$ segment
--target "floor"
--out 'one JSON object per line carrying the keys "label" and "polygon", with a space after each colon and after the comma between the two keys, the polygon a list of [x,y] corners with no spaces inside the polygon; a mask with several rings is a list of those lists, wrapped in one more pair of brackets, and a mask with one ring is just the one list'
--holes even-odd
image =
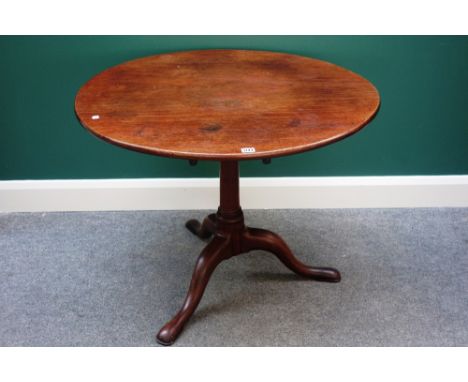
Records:
{"label": "floor", "polygon": [[[342,273],[342,283],[330,284],[307,280],[290,273],[273,255],[259,251],[233,258],[221,264],[215,272],[198,309],[174,346],[468,346],[468,209],[348,209],[344,210],[246,210],[245,214],[248,225],[271,229],[281,234],[300,259],[312,265],[337,267]],[[154,339],[155,332],[178,310],[184,298],[196,257],[205,243],[184,229],[184,221],[194,217],[201,218],[210,211],[140,211],[136,212],[25,213],[0,214],[0,346],[158,346]]]}

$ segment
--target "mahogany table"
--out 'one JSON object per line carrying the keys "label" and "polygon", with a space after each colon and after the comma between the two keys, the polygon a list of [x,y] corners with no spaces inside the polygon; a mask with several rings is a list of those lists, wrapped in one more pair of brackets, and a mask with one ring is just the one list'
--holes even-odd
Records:
{"label": "mahogany table", "polygon": [[160,344],[169,345],[174,342],[199,303],[212,273],[220,262],[234,256],[254,250],[266,250],[277,256],[285,266],[301,276],[320,281],[340,282],[340,274],[336,269],[307,266],[295,257],[285,242],[276,234],[270,231],[245,226],[239,199],[239,177],[238,160],[262,159],[266,162],[275,157],[302,152],[323,146],[355,133],[370,121],[377,112],[380,104],[379,94],[372,84],[357,74],[327,62],[295,55],[262,51],[234,50],[199,50],[157,55],[126,62],[99,73],[81,88],[75,100],[75,112],[81,124],[98,137],[125,148],[156,155],[187,159],[193,164],[198,160],[215,160],[220,162],[220,203],[217,212],[209,215],[201,223],[195,220],[188,221],[185,226],[194,234],[203,239],[213,237],[198,257],[186,298],[180,310],[155,336]]}

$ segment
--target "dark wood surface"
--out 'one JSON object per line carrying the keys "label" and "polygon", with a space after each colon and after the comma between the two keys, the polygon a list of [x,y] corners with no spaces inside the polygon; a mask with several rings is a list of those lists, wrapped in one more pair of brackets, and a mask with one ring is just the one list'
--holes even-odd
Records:
{"label": "dark wood surface", "polygon": [[[378,92],[370,82],[355,73],[330,63],[294,55],[262,51],[234,50],[201,50],[157,55],[134,60],[108,69],[94,77],[81,88],[75,100],[75,110],[80,122],[94,134],[110,142],[134,150],[165,156],[192,159],[236,160],[273,157],[301,152],[333,142],[356,132],[372,119],[379,107],[380,101]],[[254,148],[254,152],[241,152],[246,148]]]}

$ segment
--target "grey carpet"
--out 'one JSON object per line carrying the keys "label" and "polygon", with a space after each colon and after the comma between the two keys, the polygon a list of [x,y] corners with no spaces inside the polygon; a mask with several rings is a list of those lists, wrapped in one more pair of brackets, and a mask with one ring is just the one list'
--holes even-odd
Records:
{"label": "grey carpet", "polygon": [[[245,210],[247,224],[275,230],[285,238],[299,258],[310,264],[337,267],[342,271],[342,283],[330,284],[306,280],[292,274],[272,255],[259,251],[233,258],[218,267],[195,314],[176,343],[183,346],[468,346],[468,209],[364,209],[360,210]],[[154,334],[178,309],[184,297],[196,257],[205,243],[192,235],[184,228],[184,222],[193,217],[202,218],[206,213],[199,211],[149,211],[135,212],[0,214],[0,346],[155,346]]]}

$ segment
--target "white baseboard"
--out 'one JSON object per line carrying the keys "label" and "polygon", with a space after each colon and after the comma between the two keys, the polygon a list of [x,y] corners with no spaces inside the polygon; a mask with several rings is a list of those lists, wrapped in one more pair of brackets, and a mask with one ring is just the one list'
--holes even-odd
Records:
{"label": "white baseboard", "polygon": [[[244,209],[315,208],[365,208],[468,207],[468,174],[459,176],[395,176],[373,177],[305,177],[263,178],[241,178],[241,204]],[[218,178],[191,178],[189,179],[129,179],[0,181],[0,212],[62,211],[154,210],[201,209],[216,209],[219,201]]]}

